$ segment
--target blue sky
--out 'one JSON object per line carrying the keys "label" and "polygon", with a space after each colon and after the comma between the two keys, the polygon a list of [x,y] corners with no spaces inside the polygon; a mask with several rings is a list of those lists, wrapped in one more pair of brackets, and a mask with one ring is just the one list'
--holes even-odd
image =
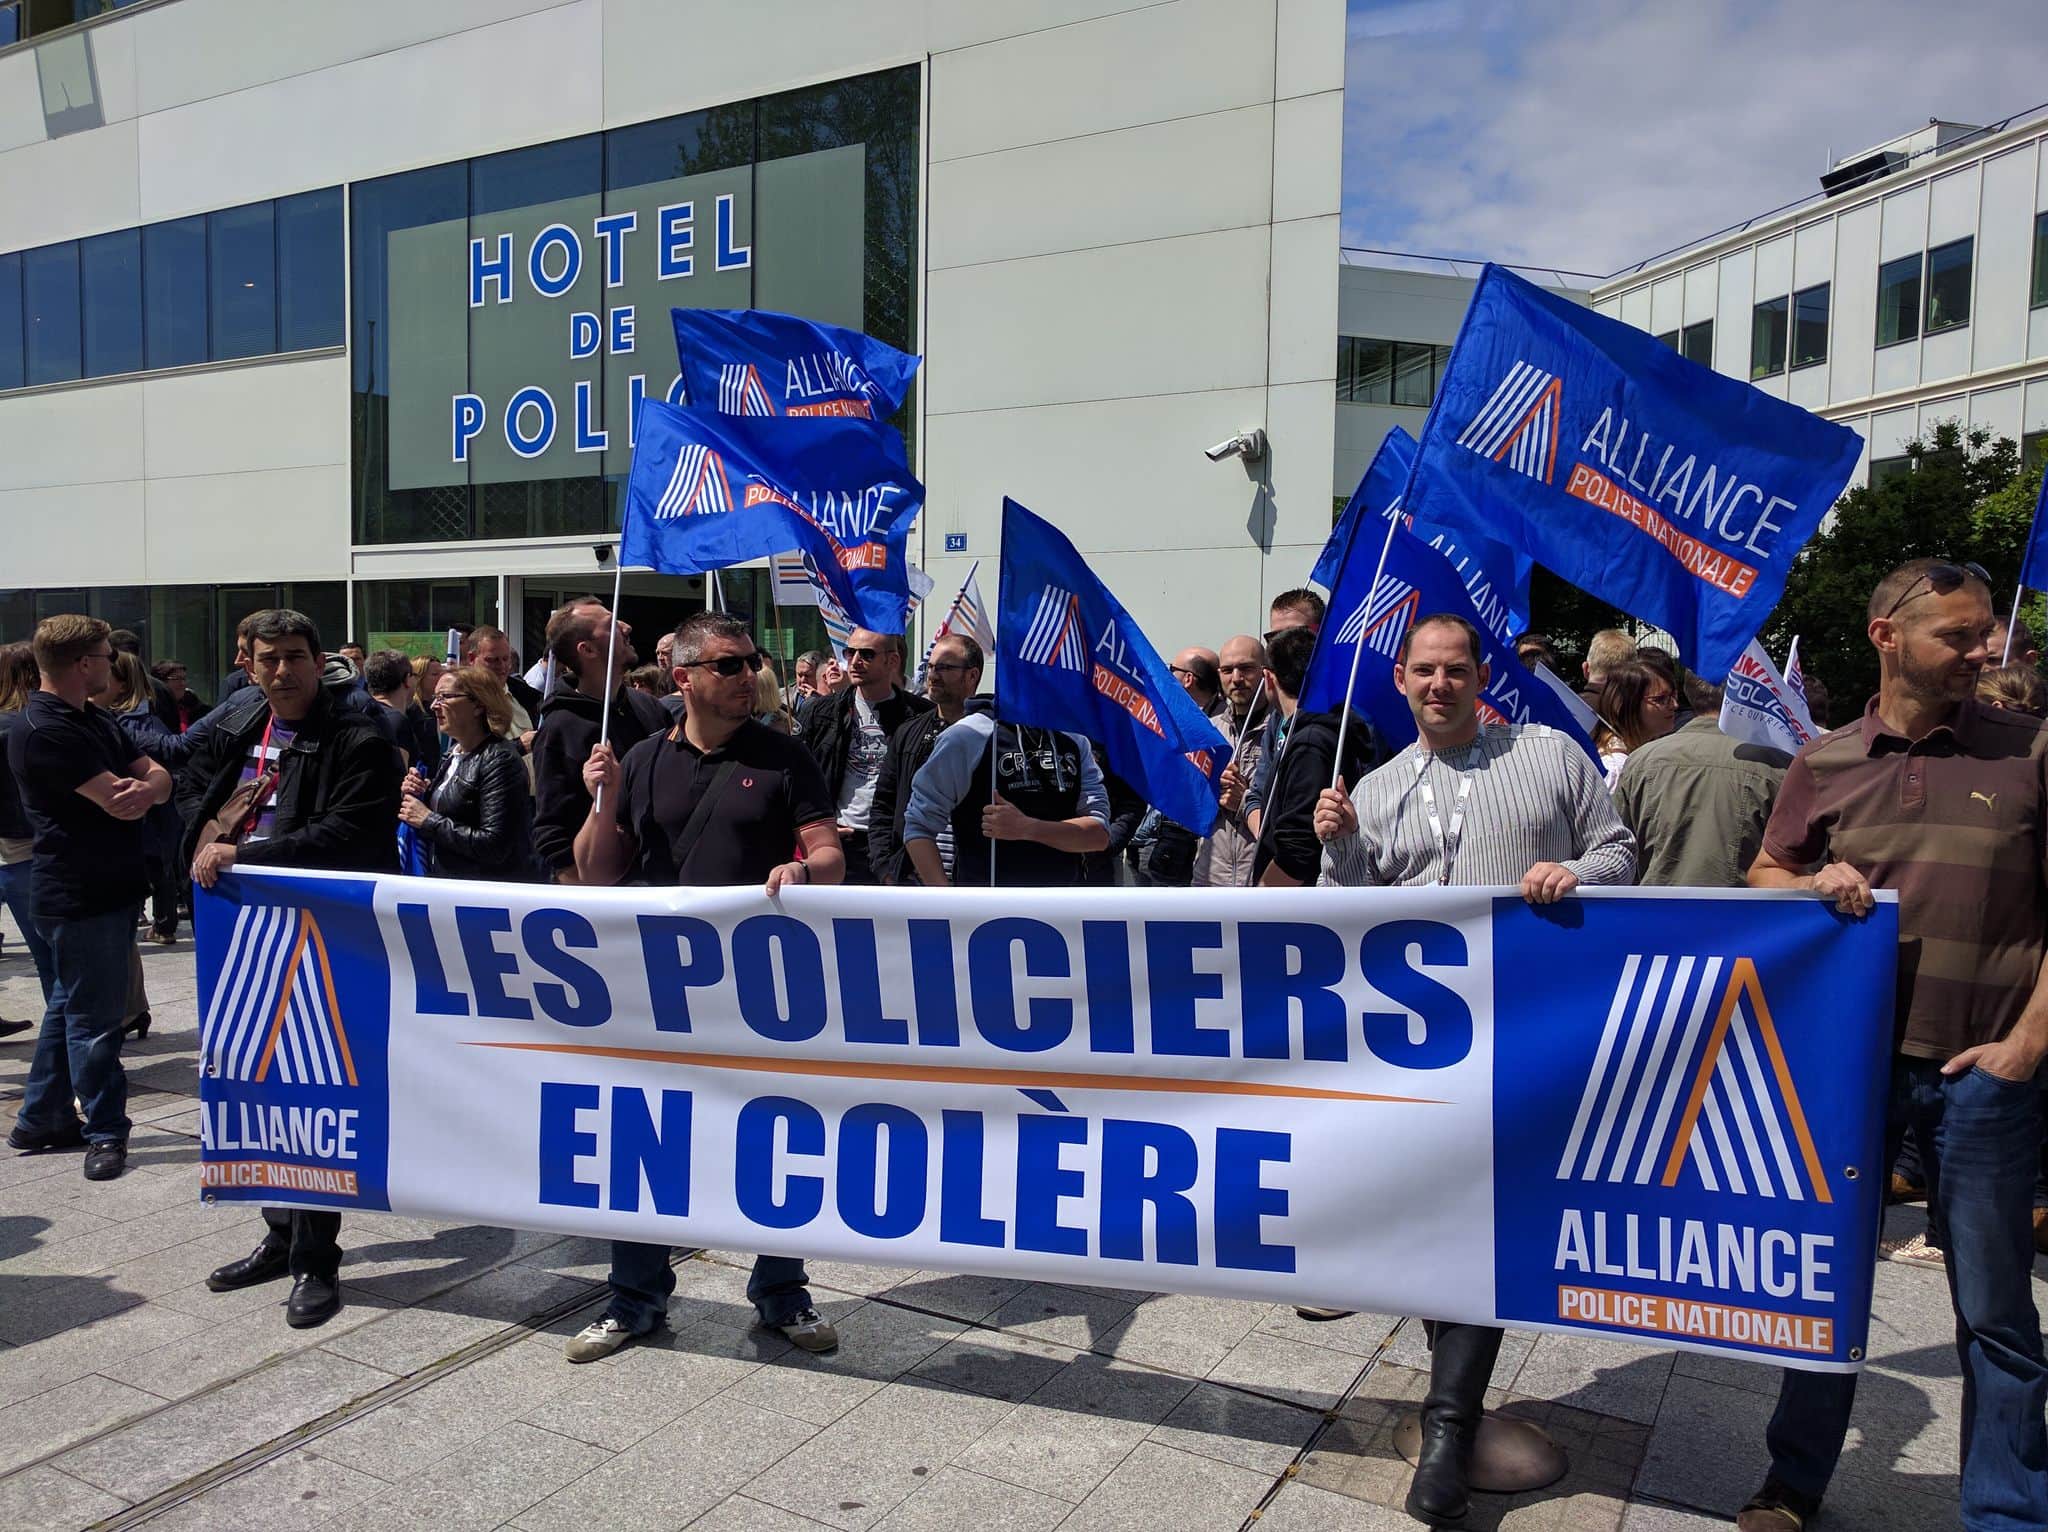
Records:
{"label": "blue sky", "polygon": [[2048,8],[2036,0],[1348,0],[1343,243],[1547,265],[1603,274],[1815,191],[1831,150],[1836,159],[1924,125],[1930,116],[1982,125],[2048,99]]}

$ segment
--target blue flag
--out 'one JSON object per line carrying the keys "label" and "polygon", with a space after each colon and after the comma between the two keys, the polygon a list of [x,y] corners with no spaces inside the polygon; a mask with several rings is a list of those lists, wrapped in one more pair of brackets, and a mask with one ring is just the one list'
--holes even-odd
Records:
{"label": "blue flag", "polygon": [[885,421],[899,410],[922,359],[854,330],[769,311],[676,308],[671,311],[687,402],[692,408],[727,415],[773,417],[847,417]]}
{"label": "blue flag", "polygon": [[2021,586],[2027,589],[2048,590],[2048,471],[2044,471],[2042,487],[2035,510],[2026,547],[2023,554],[2019,580]]}
{"label": "blue flag", "polygon": [[[1407,518],[1411,530],[1449,559],[1466,585],[1483,630],[1506,642],[1529,628],[1530,586],[1533,562],[1528,555],[1464,531],[1418,522],[1412,515]],[[1400,507],[1417,449],[1416,441],[1397,425],[1389,430],[1325,546],[1309,579],[1333,591],[1344,553],[1361,526],[1367,527],[1366,538],[1376,548],[1385,528],[1376,514]]]}
{"label": "blue flag", "polygon": [[997,622],[997,716],[1005,722],[1074,732],[1102,745],[1111,768],[1164,816],[1201,836],[1210,832],[1218,811],[1218,782],[1231,757],[1227,740],[1191,699],[1115,597],[1098,580],[1069,540],[1047,522],[1006,497],[1004,506]]}
{"label": "blue flag", "polygon": [[[1398,521],[1389,536],[1384,513],[1366,522],[1345,557],[1330,599],[1331,620],[1320,631],[1300,700],[1302,712],[1325,712],[1342,705],[1358,644],[1363,643],[1350,702],[1397,748],[1415,740],[1418,731],[1406,698],[1393,679],[1403,637],[1420,617],[1450,613],[1475,624],[1486,643],[1482,659],[1492,671],[1477,707],[1483,723],[1540,723],[1560,730],[1579,743],[1597,763],[1597,750],[1559,693],[1520,664],[1511,643],[1491,633],[1450,561]],[[1382,547],[1386,549],[1385,565],[1375,583]]]}
{"label": "blue flag", "polygon": [[1685,359],[1644,332],[1593,312],[1489,264],[1478,285],[1424,431],[1403,504],[1419,523],[1460,529],[1524,552],[1585,590],[1669,631],[1691,667],[1706,675],[1726,675],[1771,613],[1794,558],[1834,503],[1859,457],[1856,433]]}
{"label": "blue flag", "polygon": [[667,574],[694,574],[777,553],[808,553],[831,593],[855,623],[876,633],[901,633],[910,604],[907,541],[925,492],[884,440],[895,436],[860,420],[752,421],[677,408],[648,397],[640,405],[618,557],[622,568],[651,568]]}

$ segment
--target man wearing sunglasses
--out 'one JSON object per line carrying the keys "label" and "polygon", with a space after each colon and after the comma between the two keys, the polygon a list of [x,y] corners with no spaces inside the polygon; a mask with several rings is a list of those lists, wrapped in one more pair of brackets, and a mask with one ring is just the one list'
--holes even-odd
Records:
{"label": "man wearing sunglasses", "polygon": [[[686,702],[683,721],[631,747],[621,763],[610,744],[593,746],[582,779],[594,802],[573,844],[578,882],[601,886],[633,881],[655,886],[761,885],[770,895],[789,885],[838,884],[843,871],[832,801],[816,764],[798,742],[756,721],[756,683],[764,661],[746,624],[724,613],[698,613],[675,631],[673,677]],[[663,1326],[675,1282],[668,1246],[614,1240],[607,1313],[570,1340],[565,1353],[570,1362],[592,1362]],[[814,1310],[800,1258],[758,1255],[747,1290],[761,1328],[774,1330],[807,1352],[829,1352],[839,1344],[835,1329]]]}
{"label": "man wearing sunglasses", "polygon": [[[609,710],[609,737],[620,756],[634,745],[667,729],[672,721],[659,700],[625,685],[637,657],[630,641],[631,627],[595,601],[580,601],[558,609],[548,624],[546,640],[555,678],[545,701],[531,753],[535,788],[534,847],[549,881],[575,882],[573,844],[591,806],[582,771],[593,746],[605,729],[605,712]],[[609,666],[612,696],[600,699]]]}
{"label": "man wearing sunglasses", "polygon": [[901,688],[905,649],[901,634],[883,634],[854,628],[844,649],[849,685],[838,695],[815,702],[802,718],[802,740],[820,767],[837,808],[837,823],[846,858],[846,883],[868,885],[880,881],[870,861],[868,840],[873,818],[875,789],[890,737],[908,720],[930,710],[932,703]]}
{"label": "man wearing sunglasses", "polygon": [[[1881,580],[1869,604],[1868,635],[1880,658],[1880,690],[1860,720],[1806,745],[1789,767],[1748,880],[1753,887],[1809,890],[1857,919],[1871,912],[1874,887],[1897,890],[1900,938],[1890,1110],[1882,1168],[1892,1165],[1909,1124],[1923,1146],[1931,1207],[1944,1228],[1962,1379],[1961,1522],[1970,1531],[2048,1527],[2048,1366],[2030,1283],[2033,1254],[2031,1207],[2043,1136],[2040,1072],[2048,1035],[2048,734],[2039,720],[1978,704],[1973,695],[1995,625],[1988,578],[1979,566],[1918,558]],[[1772,1465],[1762,1488],[1737,1515],[1742,1532],[1800,1532],[1817,1512],[1845,1440],[1856,1375],[1786,1371],[1766,1438]]]}

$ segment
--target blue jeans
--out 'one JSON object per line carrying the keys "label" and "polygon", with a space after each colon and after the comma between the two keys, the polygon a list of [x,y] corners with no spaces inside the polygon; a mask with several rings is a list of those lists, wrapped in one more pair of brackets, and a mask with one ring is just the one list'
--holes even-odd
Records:
{"label": "blue jeans", "polygon": [[0,865],[0,897],[21,931],[34,963],[46,1006],[55,980],[54,956],[30,912],[29,901],[32,863],[24,862]]}
{"label": "blue jeans", "polygon": [[[647,1334],[666,1321],[667,1302],[677,1283],[669,1259],[672,1247],[613,1240],[611,1268],[607,1279],[612,1292],[607,1315],[637,1335]],[[757,1255],[746,1293],[766,1326],[785,1324],[811,1305],[804,1262],[797,1258]]]}
{"label": "blue jeans", "polygon": [[131,1124],[126,1114],[127,1082],[120,1058],[124,1021],[139,905],[128,905],[98,916],[44,921],[40,930],[53,955],[54,978],[17,1121],[28,1132],[54,1132],[72,1122],[74,1095],[83,1111],[85,1136],[92,1142],[126,1142]]}
{"label": "blue jeans", "polygon": [[[1934,1152],[1925,1162],[1930,1208],[1939,1212],[1947,1237],[1946,1259],[1963,1381],[1961,1520],[1968,1532],[2039,1532],[2048,1522],[2048,1367],[2030,1284],[2034,1253],[2030,1215],[2035,1181],[2041,1167],[2044,1099],[2036,1081],[2007,1082],[1976,1068],[1947,1080],[1935,1061],[1896,1058],[1884,1166],[1889,1168],[1909,1125]],[[1775,1480],[1816,1503],[1825,1492],[1842,1448],[1855,1393],[1856,1375],[1786,1371],[1767,1437]]]}

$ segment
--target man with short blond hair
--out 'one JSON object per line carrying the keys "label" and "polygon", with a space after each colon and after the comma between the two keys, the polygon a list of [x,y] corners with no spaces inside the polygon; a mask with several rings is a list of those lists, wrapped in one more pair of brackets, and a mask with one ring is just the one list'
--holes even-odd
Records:
{"label": "man with short blond hair", "polygon": [[1620,629],[1611,628],[1596,632],[1589,641],[1582,669],[1587,688],[1579,694],[1592,707],[1597,707],[1597,698],[1605,683],[1608,673],[1620,665],[1637,657],[1638,644],[1632,636]]}
{"label": "man with short blond hair", "polygon": [[464,636],[462,651],[464,663],[477,665],[489,671],[505,683],[513,704],[512,731],[523,751],[530,750],[536,726],[535,710],[539,707],[539,695],[515,673],[513,651],[509,636],[501,629],[488,624],[475,626]]}

